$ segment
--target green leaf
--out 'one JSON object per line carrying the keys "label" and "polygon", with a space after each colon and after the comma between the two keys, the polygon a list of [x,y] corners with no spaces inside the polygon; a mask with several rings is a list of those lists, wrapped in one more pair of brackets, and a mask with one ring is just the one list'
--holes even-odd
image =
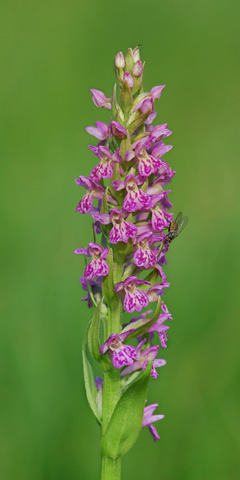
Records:
{"label": "green leaf", "polygon": [[127,81],[125,81],[120,91],[120,98],[125,112],[129,111],[132,105],[132,94],[129,86]]}
{"label": "green leaf", "polygon": [[157,268],[154,268],[144,279],[145,281],[149,281],[152,285],[153,287],[159,280],[159,270],[158,272]]}
{"label": "green leaf", "polygon": [[134,275],[135,272],[137,268],[136,264],[132,263],[127,267],[126,268],[124,272],[122,280],[124,281],[127,277]]}
{"label": "green leaf", "polygon": [[113,115],[115,118],[115,116],[117,112],[117,105],[116,94],[116,90],[117,84],[115,84],[113,90],[112,96],[111,98],[111,102]]}
{"label": "green leaf", "polygon": [[122,139],[119,152],[122,158],[124,164],[125,159],[125,155],[128,150],[132,150],[131,141],[128,133],[128,136],[126,138]]}
{"label": "green leaf", "polygon": [[90,361],[88,360],[87,353],[87,340],[88,336],[89,324],[85,332],[83,339],[82,349],[83,367],[84,381],[87,399],[90,406],[95,416],[100,423],[101,423],[101,417],[97,404],[96,400],[97,396],[97,390],[95,384],[95,380],[94,375]]}
{"label": "green leaf", "polygon": [[95,358],[99,362],[102,357],[99,350],[100,348],[100,343],[99,336],[100,326],[101,312],[103,301],[103,297],[102,299],[98,304],[89,328],[88,337],[88,343],[89,349],[94,359]]}
{"label": "green leaf", "polygon": [[123,123],[124,121],[124,113],[122,109],[118,103],[117,104],[116,109],[116,113],[114,117],[114,120],[118,121],[119,123]]}
{"label": "green leaf", "polygon": [[[125,243],[121,241],[119,242],[118,242],[114,249],[114,256],[115,262],[116,262],[123,265],[126,260],[127,257],[133,253],[133,247],[132,242]],[[123,280],[122,279],[122,275],[120,279],[119,281]]]}
{"label": "green leaf", "polygon": [[[119,168],[119,163],[116,162],[113,170],[112,181],[116,181],[121,180]],[[114,192],[115,194],[115,191]]]}
{"label": "green leaf", "polygon": [[147,111],[141,114],[135,119],[131,122],[129,126],[127,127],[130,134],[132,134],[139,126],[143,124],[148,117],[151,112],[151,109],[148,109]]}
{"label": "green leaf", "polygon": [[102,454],[115,459],[124,455],[135,443],[141,431],[145,402],[147,394],[152,365],[152,361],[149,360],[148,364],[144,372],[136,382],[135,382],[125,391],[117,404],[102,440]]}
{"label": "green leaf", "polygon": [[100,213],[107,214],[109,213],[108,208],[108,199],[107,201],[108,195],[108,187],[106,187],[103,198],[101,204],[101,208]]}
{"label": "green leaf", "polygon": [[132,95],[134,96],[140,89],[142,85],[142,75],[138,77],[137,77],[133,75],[134,85],[132,89]]}
{"label": "green leaf", "polygon": [[135,331],[130,333],[128,337],[127,338],[128,340],[134,337],[139,336],[146,332],[158,319],[161,311],[161,296],[160,298],[159,296],[157,305],[156,310],[152,318],[147,321],[147,322],[142,319],[135,322],[131,322],[123,331],[124,332],[133,328],[135,328]]}
{"label": "green leaf", "polygon": [[119,301],[117,293],[114,292],[114,280],[113,271],[114,267],[113,258],[113,251],[110,247],[108,256],[106,260],[109,266],[109,271],[108,275],[104,276],[102,282],[102,290],[104,298],[108,305],[112,308],[113,308],[117,305]]}
{"label": "green leaf", "polygon": [[134,61],[132,49],[130,47],[127,51],[125,58],[125,67],[126,71],[130,72],[130,74],[134,65]]}
{"label": "green leaf", "polygon": [[144,183],[141,187],[141,190],[145,192],[147,192],[148,186],[148,178],[147,178]]}
{"label": "green leaf", "polygon": [[103,226],[101,225],[102,233],[103,231],[101,238],[101,246],[104,248],[108,248],[109,246],[108,242],[108,238],[106,230],[106,228],[102,228]]}
{"label": "green leaf", "polygon": [[139,133],[135,136],[134,141],[135,142],[143,138],[148,136],[149,135],[147,131],[146,133],[145,131],[143,132],[137,132]]}

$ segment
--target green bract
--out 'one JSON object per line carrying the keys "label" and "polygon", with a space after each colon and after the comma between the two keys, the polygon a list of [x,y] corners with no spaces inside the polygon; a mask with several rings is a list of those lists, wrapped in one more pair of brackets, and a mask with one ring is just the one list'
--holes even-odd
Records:
{"label": "green bract", "polygon": [[103,455],[108,456],[114,459],[121,457],[133,446],[137,439],[141,430],[143,414],[151,371],[152,362],[149,361],[148,366],[139,379],[132,384],[123,394],[117,404],[102,440],[101,445]]}
{"label": "green bract", "polygon": [[95,416],[100,423],[101,421],[101,416],[99,413],[97,406],[96,400],[97,394],[97,390],[95,385],[95,381],[92,367],[90,361],[88,360],[87,353],[87,342],[88,336],[89,324],[85,332],[83,340],[82,349],[83,366],[84,380],[85,388],[88,401],[91,408]]}

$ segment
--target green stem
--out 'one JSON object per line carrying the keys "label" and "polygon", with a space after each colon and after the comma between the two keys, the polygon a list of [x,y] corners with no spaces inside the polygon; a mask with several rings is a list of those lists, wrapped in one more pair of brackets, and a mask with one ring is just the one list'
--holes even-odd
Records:
{"label": "green stem", "polygon": [[[111,365],[110,369],[104,372],[103,393],[102,428],[102,438],[104,435],[115,408],[121,396],[120,370]],[[121,459],[113,459],[104,455],[102,458],[102,467],[101,480],[120,480],[121,470]],[[121,329],[121,322],[122,308],[120,300],[118,304],[114,309],[108,306],[108,318],[105,326],[107,335],[107,339],[111,333],[120,333]]]}
{"label": "green stem", "polygon": [[121,459],[114,459],[104,456],[102,458],[102,465],[101,480],[120,480],[121,476]]}
{"label": "green stem", "polygon": [[[111,417],[114,409],[121,395],[120,376],[120,371],[112,365],[108,370],[104,372],[103,393],[103,413],[102,430],[102,434],[104,435],[106,428]],[[119,334],[121,330],[121,311],[122,307],[120,301],[117,306],[113,309],[110,307],[108,307],[108,313],[106,325],[105,324],[106,330],[107,338],[113,333]]]}

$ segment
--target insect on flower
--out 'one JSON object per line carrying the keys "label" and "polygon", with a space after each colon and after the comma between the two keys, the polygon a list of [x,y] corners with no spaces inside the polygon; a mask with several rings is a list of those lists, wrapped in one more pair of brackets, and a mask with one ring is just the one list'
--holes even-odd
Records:
{"label": "insect on flower", "polygon": [[175,220],[171,222],[169,228],[168,227],[168,232],[165,237],[164,239],[164,243],[168,243],[170,244],[180,233],[186,226],[188,222],[188,217],[186,216],[182,217],[182,212],[179,212]]}

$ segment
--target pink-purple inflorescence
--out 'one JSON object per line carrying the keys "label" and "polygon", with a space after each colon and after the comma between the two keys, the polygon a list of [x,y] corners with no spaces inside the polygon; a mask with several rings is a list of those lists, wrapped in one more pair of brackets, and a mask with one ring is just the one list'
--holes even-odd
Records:
{"label": "pink-purple inflorescence", "polygon": [[[92,98],[95,105],[113,111],[109,125],[97,120],[95,126],[86,127],[87,132],[100,141],[95,146],[89,145],[92,154],[92,166],[89,178],[81,176],[75,180],[78,185],[87,190],[75,210],[82,214],[87,212],[93,221],[94,243],[89,243],[88,248],[78,248],[73,252],[91,258],[80,281],[87,295],[83,300],[88,300],[88,306],[92,308],[94,300],[98,304],[102,296],[102,279],[109,274],[108,254],[111,248],[113,252],[114,291],[121,300],[125,312],[143,312],[125,325],[121,333],[112,332],[101,346],[100,354],[109,356],[115,369],[121,369],[120,374],[121,378],[125,378],[135,372],[140,372],[145,369],[150,358],[152,359],[152,376],[155,380],[159,374],[157,369],[167,364],[164,359],[156,358],[160,350],[166,348],[168,326],[164,323],[172,318],[164,302],[161,302],[161,310],[155,322],[142,334],[137,336],[138,346],[129,345],[127,339],[136,329],[136,322],[147,323],[151,317],[152,310],[142,311],[162,296],[169,285],[163,268],[166,263],[166,254],[169,246],[169,242],[164,242],[166,230],[173,220],[173,215],[170,211],[172,205],[168,198],[170,191],[166,187],[175,173],[162,157],[173,147],[164,143],[165,139],[172,133],[165,124],[152,126],[156,116],[155,103],[161,96],[165,85],[153,87],[149,92],[144,92],[142,85],[143,64],[140,59],[139,48],[128,50],[126,57],[120,51],[115,58],[116,77],[120,88],[120,102],[116,98],[116,87],[111,98],[99,90],[91,89]],[[152,422],[161,419],[164,415],[152,415],[158,404],[145,407],[142,426],[148,426],[154,440],[160,438]],[[98,389],[102,389],[102,383],[99,378]]]}

